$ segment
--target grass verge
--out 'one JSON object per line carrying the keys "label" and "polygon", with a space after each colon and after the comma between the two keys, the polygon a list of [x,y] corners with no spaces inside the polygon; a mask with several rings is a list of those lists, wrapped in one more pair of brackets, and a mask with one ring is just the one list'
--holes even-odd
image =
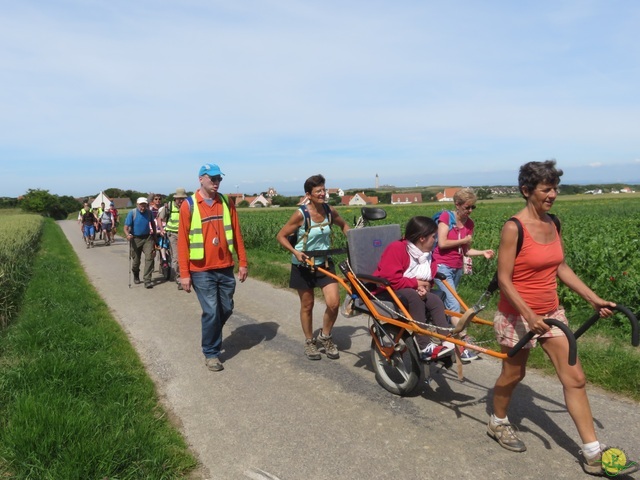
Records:
{"label": "grass verge", "polygon": [[172,427],[158,401],[153,384],[125,334],[111,316],[107,306],[88,282],[76,256],[61,230],[52,220],[46,220],[40,250],[35,261],[33,275],[25,294],[23,306],[17,318],[1,335],[0,343],[0,476],[15,478],[61,479],[115,478],[122,479],[161,479],[184,478],[197,465],[180,434]]}

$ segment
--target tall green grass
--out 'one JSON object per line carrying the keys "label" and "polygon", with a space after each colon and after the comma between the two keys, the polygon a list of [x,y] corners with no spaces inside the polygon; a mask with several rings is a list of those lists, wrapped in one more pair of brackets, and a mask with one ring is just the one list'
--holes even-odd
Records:
{"label": "tall green grass", "polygon": [[45,220],[42,245],[35,259],[33,275],[25,293],[23,306],[19,315],[2,333],[0,343],[0,477],[28,479],[167,479],[182,478],[197,465],[179,433],[171,426],[158,402],[153,384],[125,334],[111,316],[108,308],[88,282],[76,256],[60,229],[53,221]]}
{"label": "tall green grass", "polygon": [[17,210],[3,210],[0,214],[0,329],[5,328],[16,314],[24,291],[29,281],[35,251],[37,250],[42,230],[43,219],[40,215],[26,214],[19,214]]}

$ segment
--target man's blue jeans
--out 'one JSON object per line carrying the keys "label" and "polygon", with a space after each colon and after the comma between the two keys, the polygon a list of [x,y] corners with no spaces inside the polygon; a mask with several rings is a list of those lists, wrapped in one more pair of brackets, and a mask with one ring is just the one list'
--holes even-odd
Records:
{"label": "man's blue jeans", "polygon": [[[460,304],[450,291],[445,287],[441,280],[435,279],[435,284],[437,285],[441,292],[433,292],[435,293],[439,293],[444,303],[445,309],[456,312],[460,312],[461,308]],[[441,273],[445,275],[447,283],[456,290],[461,280],[463,273],[463,268],[453,268],[440,264],[438,266],[438,273]]]}
{"label": "man's blue jeans", "polygon": [[234,303],[233,298],[236,282],[232,266],[227,268],[199,272],[191,272],[192,284],[202,308],[202,351],[206,358],[217,358],[220,354],[222,343],[222,328],[233,312]]}

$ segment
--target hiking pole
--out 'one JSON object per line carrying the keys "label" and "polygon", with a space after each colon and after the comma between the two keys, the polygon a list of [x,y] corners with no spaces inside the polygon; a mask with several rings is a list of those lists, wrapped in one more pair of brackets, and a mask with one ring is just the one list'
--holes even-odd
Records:
{"label": "hiking pole", "polygon": [[128,287],[130,290],[131,286],[131,261],[132,247],[131,243],[133,239],[132,238],[129,242],[129,249],[128,254],[129,258],[128,267]]}

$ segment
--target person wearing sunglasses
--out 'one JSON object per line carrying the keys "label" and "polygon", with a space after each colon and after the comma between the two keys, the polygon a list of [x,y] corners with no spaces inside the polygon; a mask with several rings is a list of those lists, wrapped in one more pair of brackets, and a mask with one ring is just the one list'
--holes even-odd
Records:
{"label": "person wearing sunglasses", "polygon": [[149,209],[151,213],[154,220],[155,221],[157,217],[160,207],[161,209],[162,203],[162,196],[159,194],[154,194],[150,196]]}
{"label": "person wearing sunglasses", "polygon": [[[437,246],[434,251],[433,257],[438,266],[438,273],[444,273],[447,283],[456,290],[463,276],[465,257],[480,256],[489,259],[494,256],[494,251],[490,249],[484,250],[479,250],[471,248],[475,223],[469,216],[476,207],[477,196],[471,188],[464,188],[457,191],[453,197],[455,208],[452,212],[443,211],[438,220]],[[435,279],[436,284],[441,292],[446,310],[460,312],[461,306],[453,294],[444,285],[441,280]],[[463,349],[461,353],[461,360],[466,363],[479,358],[473,350]],[[470,343],[472,339],[463,332],[461,338]],[[456,317],[450,317],[454,327],[458,320]],[[453,214],[455,219],[449,218]]]}

